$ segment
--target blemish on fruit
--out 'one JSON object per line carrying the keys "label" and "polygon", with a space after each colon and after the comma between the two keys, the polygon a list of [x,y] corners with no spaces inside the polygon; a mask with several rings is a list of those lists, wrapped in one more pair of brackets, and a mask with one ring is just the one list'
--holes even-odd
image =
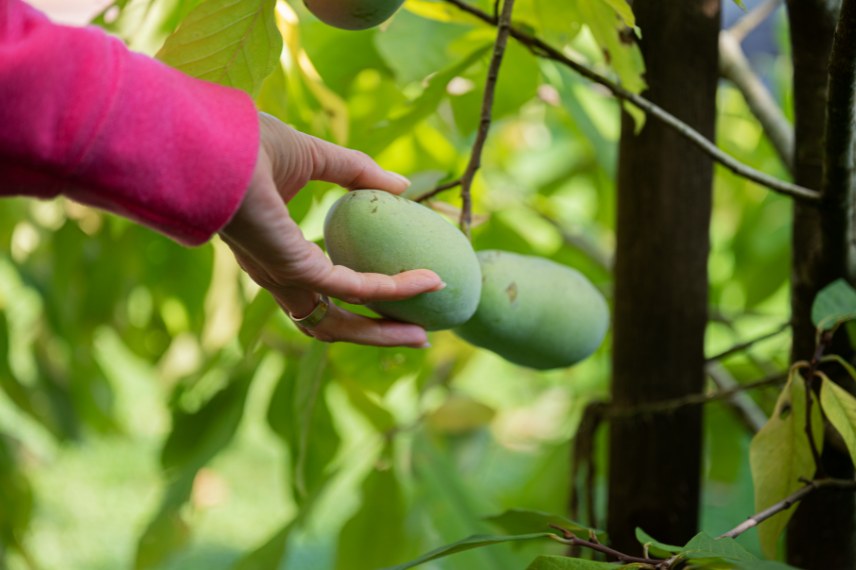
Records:
{"label": "blemish on fruit", "polygon": [[516,300],[518,293],[518,288],[516,282],[511,282],[505,290],[506,294],[508,297],[510,302],[512,303]]}

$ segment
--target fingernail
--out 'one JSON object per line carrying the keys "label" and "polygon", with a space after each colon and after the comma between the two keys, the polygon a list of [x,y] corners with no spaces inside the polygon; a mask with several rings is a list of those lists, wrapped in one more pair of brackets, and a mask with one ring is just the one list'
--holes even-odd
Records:
{"label": "fingernail", "polygon": [[411,181],[409,179],[402,175],[398,173],[390,171],[386,171],[387,173],[397,180],[403,183],[408,187],[411,185]]}
{"label": "fingernail", "polygon": [[417,348],[425,349],[430,348],[432,346],[430,342],[426,342],[424,343]]}
{"label": "fingernail", "polygon": [[441,281],[439,286],[437,287],[436,291],[439,291],[444,289],[447,287],[447,283],[443,281]]}

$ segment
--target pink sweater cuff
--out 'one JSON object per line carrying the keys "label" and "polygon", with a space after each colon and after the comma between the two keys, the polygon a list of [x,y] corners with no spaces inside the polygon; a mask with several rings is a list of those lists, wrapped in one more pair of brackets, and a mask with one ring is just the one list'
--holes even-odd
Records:
{"label": "pink sweater cuff", "polygon": [[7,10],[6,22],[0,13],[0,194],[24,194],[49,197],[61,192],[75,200],[123,215],[190,245],[202,244],[226,224],[240,204],[251,178],[259,149],[258,117],[250,97],[240,91],[193,79],[148,57],[128,51],[119,41],[94,28],[76,28],[54,25],[36,11],[16,0],[0,0],[0,11]]}

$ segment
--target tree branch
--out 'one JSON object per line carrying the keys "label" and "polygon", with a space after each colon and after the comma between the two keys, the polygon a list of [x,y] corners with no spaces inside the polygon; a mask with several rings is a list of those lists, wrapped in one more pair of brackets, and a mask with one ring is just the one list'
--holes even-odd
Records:
{"label": "tree branch", "polygon": [[746,350],[758,343],[781,334],[790,328],[790,322],[785,322],[776,329],[754,338],[737,344],[721,352],[705,359],[707,364],[725,359],[735,354]]}
{"label": "tree branch", "polygon": [[793,171],[794,137],[794,129],[763,83],[753,71],[740,45],[739,37],[730,30],[722,30],[719,37],[720,74],[731,82],[740,91],[753,114],[758,120],[781,160],[792,174]]}
{"label": "tree branch", "polygon": [[766,423],[768,419],[767,415],[755,401],[735,379],[724,366],[717,362],[713,362],[706,365],[705,370],[718,389],[718,393],[732,393],[725,401],[735,414],[740,422],[753,434],[758,432]]}
{"label": "tree branch", "polygon": [[819,479],[810,482],[800,489],[781,501],[762,511],[754,515],[736,527],[719,536],[718,538],[734,538],[771,517],[786,510],[817,490],[827,488],[834,488],[842,490],[856,490],[856,480],[846,479]]}
{"label": "tree branch", "polygon": [[492,57],[489,65],[482,103],[480,120],[469,162],[460,180],[462,205],[460,224],[462,230],[469,238],[471,221],[471,186],[476,173],[481,164],[481,155],[490,127],[496,85],[501,64],[509,36],[514,0],[503,0],[502,10],[497,23],[498,29]]}
{"label": "tree branch", "polygon": [[740,44],[746,37],[775,11],[781,3],[781,0],[768,0],[746,14],[731,26],[728,30],[729,34]]}
{"label": "tree branch", "polygon": [[[615,97],[628,102],[646,112],[648,116],[660,121],[686,138],[714,160],[738,175],[794,199],[810,202],[818,202],[819,192],[795,184],[780,180],[750,167],[727,154],[719,149],[696,130],[655,104],[640,96],[625,89],[618,84],[570,58],[542,40],[515,27],[510,26],[510,35],[529,48],[534,54],[557,62],[573,70],[584,77],[609,89]],[[497,25],[496,20],[486,13],[460,0],[444,0],[488,24]]]}
{"label": "tree branch", "polygon": [[729,399],[739,392],[781,383],[787,379],[787,372],[781,372],[747,384],[740,384],[732,388],[711,394],[691,394],[686,396],[625,408],[610,408],[607,417],[611,418],[620,417],[631,417],[637,415],[672,412],[687,406],[702,405],[716,401]]}

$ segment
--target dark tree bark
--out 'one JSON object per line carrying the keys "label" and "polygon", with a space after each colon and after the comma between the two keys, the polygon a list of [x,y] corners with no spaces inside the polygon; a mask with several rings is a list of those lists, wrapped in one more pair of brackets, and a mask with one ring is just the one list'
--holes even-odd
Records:
{"label": "dark tree bark", "polygon": [[[613,375],[613,401],[616,406],[630,406],[702,392],[704,380],[703,344],[708,304],[707,269],[713,164],[708,158],[658,121],[649,121],[637,136],[630,118],[623,116],[619,163]],[[702,434],[701,407],[690,407],[669,414],[614,420],[610,433],[608,531],[615,547],[628,553],[640,550],[633,531],[638,525],[660,540],[680,544],[697,532]],[[683,0],[679,2],[635,0],[633,8],[644,37],[640,43],[647,67],[648,98],[670,111],[713,141],[715,124],[715,96],[718,77],[717,41],[720,24],[720,0]]]}
{"label": "dark tree bark", "polygon": [[[837,0],[789,0],[788,5],[794,66],[795,136],[795,179],[798,184],[822,190],[824,198],[820,205],[794,204],[792,297],[793,361],[810,359],[815,349],[815,328],[811,320],[811,306],[817,292],[837,278],[848,277],[848,256],[852,229],[853,185],[853,59],[851,53],[840,53],[834,66],[829,65],[839,4]],[[788,527],[787,538],[788,563],[810,570],[856,568],[856,503],[852,494],[818,493],[802,501]],[[823,472],[830,476],[852,478],[855,473],[846,450],[827,444],[822,454]],[[856,6],[852,0],[845,0],[838,49],[852,51],[856,26]],[[853,355],[846,334],[838,333],[826,351],[852,359]],[[828,371],[834,379],[840,371],[833,368]]]}

